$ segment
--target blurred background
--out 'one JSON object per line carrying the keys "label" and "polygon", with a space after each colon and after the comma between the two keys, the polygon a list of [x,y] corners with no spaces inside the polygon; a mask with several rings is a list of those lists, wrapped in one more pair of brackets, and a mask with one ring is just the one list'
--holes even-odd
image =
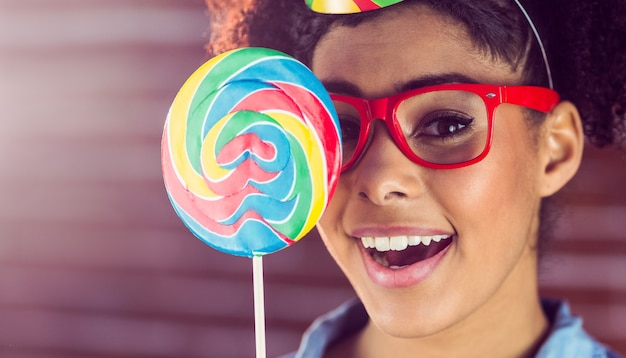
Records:
{"label": "blurred background", "polygon": [[[160,140],[166,113],[180,85],[207,57],[204,47],[208,41],[209,19],[203,0],[0,0],[0,358],[52,357],[254,357],[254,339],[251,261],[216,252],[195,239],[177,218],[166,197],[160,170]],[[553,246],[542,267],[542,289],[546,295],[568,298],[575,312],[584,317],[587,331],[626,355],[626,153],[613,150],[587,150],[583,169],[561,198],[565,207]],[[314,233],[290,249],[265,257],[268,356],[275,356],[296,349],[302,333],[314,318],[353,296],[352,291]]]}

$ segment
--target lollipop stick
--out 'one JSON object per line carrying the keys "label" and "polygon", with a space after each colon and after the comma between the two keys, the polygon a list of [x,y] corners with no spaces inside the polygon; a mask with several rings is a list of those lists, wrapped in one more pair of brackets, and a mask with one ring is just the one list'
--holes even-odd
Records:
{"label": "lollipop stick", "polygon": [[255,256],[253,258],[253,276],[254,298],[255,326],[256,350],[256,358],[266,358],[265,330],[264,294],[263,279],[263,271],[262,256]]}

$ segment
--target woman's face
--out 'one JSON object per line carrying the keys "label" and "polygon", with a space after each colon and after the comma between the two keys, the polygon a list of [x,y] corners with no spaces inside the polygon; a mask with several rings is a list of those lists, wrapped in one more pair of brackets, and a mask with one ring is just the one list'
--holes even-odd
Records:
{"label": "woman's face", "polygon": [[[375,121],[371,141],[363,157],[350,169],[342,174],[335,194],[318,227],[324,243],[359,295],[374,323],[386,333],[399,337],[422,337],[456,327],[475,327],[473,321],[497,318],[496,312],[518,306],[519,300],[536,299],[536,238],[540,200],[537,179],[542,169],[537,157],[536,130],[531,130],[520,107],[502,104],[496,112],[493,144],[489,155],[479,163],[459,169],[437,170],[421,167],[405,157],[395,145],[382,121]],[[398,89],[415,80],[464,76],[480,83],[501,84],[518,84],[521,75],[508,64],[495,60],[474,46],[461,26],[423,5],[400,11],[389,10],[377,18],[353,27],[334,27],[321,39],[314,53],[312,69],[331,91],[370,99],[398,93]],[[384,251],[387,244],[404,246],[403,241],[433,241],[428,247],[423,243],[398,251]],[[382,250],[365,249],[362,237],[372,242]]]}

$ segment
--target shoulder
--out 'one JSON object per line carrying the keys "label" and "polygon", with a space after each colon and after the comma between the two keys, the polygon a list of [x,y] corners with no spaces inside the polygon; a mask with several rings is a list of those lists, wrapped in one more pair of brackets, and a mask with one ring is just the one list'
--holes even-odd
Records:
{"label": "shoulder", "polygon": [[544,299],[542,305],[546,314],[551,321],[552,327],[546,340],[541,347],[536,357],[541,358],[561,357],[582,358],[620,358],[622,357],[597,341],[584,330],[582,318],[572,314],[568,305],[565,301],[560,301]]}
{"label": "shoulder", "polygon": [[322,357],[330,346],[351,336],[364,327],[368,320],[368,316],[362,304],[358,299],[354,299],[343,304],[334,310],[316,319],[304,334],[297,352],[287,355],[281,358],[315,358]]}

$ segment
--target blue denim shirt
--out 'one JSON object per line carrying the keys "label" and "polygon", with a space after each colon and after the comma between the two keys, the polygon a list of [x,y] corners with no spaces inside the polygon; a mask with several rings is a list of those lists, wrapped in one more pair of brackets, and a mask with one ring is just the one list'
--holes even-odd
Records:
{"label": "blue denim shirt", "polygon": [[[571,314],[568,304],[564,302],[543,299],[542,304],[545,313],[551,319],[552,325],[551,331],[548,337],[541,347],[535,358],[621,358],[618,354],[610,350],[590,337],[582,328],[582,319]],[[353,300],[346,303],[315,321],[305,333],[297,352],[284,356],[284,358],[321,358],[326,349],[333,343],[354,333],[364,327],[368,320],[367,314],[361,302],[357,300]]]}

